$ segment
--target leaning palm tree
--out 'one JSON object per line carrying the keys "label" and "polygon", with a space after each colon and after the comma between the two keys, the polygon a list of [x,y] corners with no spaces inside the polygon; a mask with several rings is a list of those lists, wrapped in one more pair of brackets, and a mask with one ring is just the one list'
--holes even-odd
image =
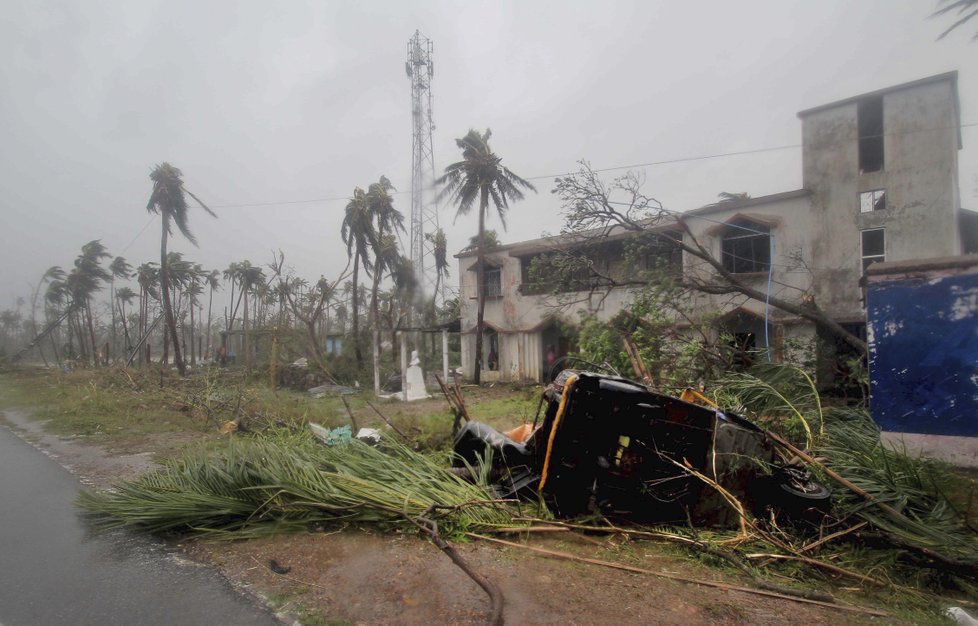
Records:
{"label": "leaning palm tree", "polygon": [[436,273],[436,282],[433,295],[432,303],[435,304],[438,296],[441,296],[443,304],[445,299],[445,294],[441,293],[441,289],[444,285],[444,278],[448,277],[450,273],[447,252],[447,239],[443,230],[439,228],[433,233],[426,233],[425,238],[432,244],[434,261]]}
{"label": "leaning palm tree", "polygon": [[80,345],[84,346],[83,335],[81,325],[83,320],[88,329],[91,350],[90,354],[93,366],[99,366],[99,357],[94,325],[94,319],[91,308],[91,300],[94,294],[102,289],[101,283],[110,281],[112,277],[111,272],[101,266],[102,259],[112,258],[100,240],[93,240],[84,245],[80,254],[75,261],[75,267],[67,277],[67,281],[72,301],[80,307],[78,325]]}
{"label": "leaning palm tree", "polygon": [[478,200],[477,292],[478,310],[477,316],[474,380],[477,385],[481,378],[485,299],[484,271],[485,251],[485,223],[491,201],[504,228],[506,227],[505,214],[511,201],[524,199],[523,189],[535,190],[532,184],[501,165],[501,158],[492,152],[488,142],[492,132],[488,129],[481,134],[471,129],[465,137],[456,140],[457,145],[462,151],[462,160],[448,166],[435,184],[445,185],[438,199],[448,197],[458,205],[456,217],[467,214]]}
{"label": "leaning palm tree", "polygon": [[150,175],[153,185],[153,189],[147,205],[147,211],[161,215],[162,224],[161,247],[161,275],[162,301],[167,325],[174,350],[174,359],[181,376],[185,374],[186,368],[180,352],[175,318],[169,293],[169,281],[167,261],[167,245],[168,237],[172,232],[171,222],[175,223],[183,236],[196,246],[198,242],[189,229],[188,208],[185,192],[212,216],[217,217],[201,200],[183,186],[182,173],[178,168],[164,162],[156,167]]}
{"label": "leaning palm tree", "polygon": [[375,224],[374,258],[373,267],[373,281],[371,293],[371,315],[372,321],[374,384],[375,393],[380,393],[380,324],[378,302],[379,285],[384,275],[389,272],[400,259],[396,231],[404,232],[404,215],[393,207],[393,200],[389,193],[394,188],[386,177],[382,176],[378,183],[370,184],[367,194],[367,204]]}
{"label": "leaning palm tree", "polygon": [[358,186],[346,206],[344,219],[341,228],[341,236],[353,265],[352,287],[353,287],[352,329],[355,357],[358,370],[363,367],[363,357],[359,333],[359,270],[361,265],[367,273],[372,272],[372,265],[368,252],[377,246],[377,237],[366,192]]}
{"label": "leaning palm tree", "polygon": [[[132,276],[133,269],[123,256],[116,256],[109,266],[109,270],[112,276],[110,286],[110,307],[112,314],[112,351],[116,353],[116,345],[117,321],[115,311],[115,307],[111,304],[116,298],[115,280],[119,278],[127,280]],[[127,346],[128,344],[128,335],[127,337]]]}
{"label": "leaning palm tree", "polygon": [[126,305],[131,305],[136,296],[135,292],[131,288],[123,286],[116,290],[115,295],[124,333],[125,345],[125,350],[127,354],[132,350],[132,342],[128,327],[128,323],[125,309]]}

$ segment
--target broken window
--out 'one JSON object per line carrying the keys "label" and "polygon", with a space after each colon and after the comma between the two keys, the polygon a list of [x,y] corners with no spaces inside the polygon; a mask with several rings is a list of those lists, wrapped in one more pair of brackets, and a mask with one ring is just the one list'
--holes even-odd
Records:
{"label": "broken window", "polygon": [[884,229],[870,229],[861,231],[862,245],[862,265],[863,273],[873,262],[881,262],[885,261],[885,240]]}
{"label": "broken window", "polygon": [[857,119],[859,138],[859,165],[861,173],[881,171],[884,166],[884,140],[883,117],[883,104],[882,97],[862,99],[857,104]]}
{"label": "broken window", "polygon": [[484,271],[484,286],[483,295],[486,297],[499,297],[502,295],[501,282],[501,268],[486,268]]}
{"label": "broken window", "polygon": [[747,273],[768,272],[770,265],[771,257],[769,228],[746,220],[742,220],[728,225],[722,240],[722,261],[724,269],[732,273]]}
{"label": "broken window", "polygon": [[886,199],[885,190],[874,190],[859,193],[860,209],[861,214],[886,209]]}

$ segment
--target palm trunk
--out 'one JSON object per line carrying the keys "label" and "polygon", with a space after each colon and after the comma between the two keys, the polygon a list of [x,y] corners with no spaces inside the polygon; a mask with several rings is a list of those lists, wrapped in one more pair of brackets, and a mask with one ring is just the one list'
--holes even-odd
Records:
{"label": "palm trunk", "polygon": [[353,300],[352,307],[353,319],[352,327],[356,362],[358,372],[363,368],[363,357],[360,343],[359,330],[359,304],[358,281],[360,250],[355,251],[356,256],[354,260],[353,281]]}
{"label": "palm trunk", "polygon": [[381,274],[380,266],[381,266],[380,258],[375,262],[371,301],[372,329],[372,336],[373,340],[372,355],[374,375],[374,390],[376,395],[380,395],[380,324],[378,306],[378,293]]}
{"label": "palm trunk", "polygon": [[485,231],[485,218],[489,203],[488,188],[484,185],[481,191],[478,232],[477,282],[477,298],[478,306],[476,332],[476,359],[474,371],[474,384],[481,384],[481,371],[483,347],[485,296],[484,273],[485,251],[484,247]]}
{"label": "palm trunk", "polygon": [[194,337],[194,303],[192,299],[189,304],[190,320],[190,362],[192,366],[196,365]]}
{"label": "palm trunk", "polygon": [[[163,225],[161,241],[161,292],[168,333],[172,341],[174,352],[174,361],[181,376],[186,375],[186,369],[180,353],[179,336],[176,330],[176,322],[170,299],[169,286],[169,273],[167,261],[168,216],[164,211],[163,216]],[[165,337],[164,344],[164,353],[165,355],[167,342]]]}
{"label": "palm trunk", "polygon": [[244,301],[244,307],[242,327],[243,329],[243,341],[244,361],[246,369],[250,370],[251,368],[250,334],[249,329],[249,314],[248,291],[243,285],[242,290]]}
{"label": "palm trunk", "polygon": [[209,358],[212,354],[212,340],[211,336],[212,310],[213,295],[214,289],[210,288],[207,322],[206,345],[206,353]]}
{"label": "palm trunk", "polygon": [[91,352],[93,366],[97,368],[100,365],[99,360],[97,345],[95,334],[90,300],[86,299],[85,304],[85,314],[87,318],[87,322],[92,348],[92,354]]}
{"label": "palm trunk", "polygon": [[128,326],[125,314],[125,308],[121,300],[118,304],[119,308],[119,315],[124,329],[125,351],[127,358],[131,348],[131,338],[128,330]]}

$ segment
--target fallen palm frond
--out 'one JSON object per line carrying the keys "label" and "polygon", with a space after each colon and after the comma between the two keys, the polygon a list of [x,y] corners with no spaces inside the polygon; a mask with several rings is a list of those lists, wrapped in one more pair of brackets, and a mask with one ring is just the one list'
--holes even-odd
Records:
{"label": "fallen palm frond", "polygon": [[760,418],[776,418],[788,435],[797,435],[799,428],[804,432],[806,447],[810,447],[825,434],[822,403],[814,382],[809,375],[799,368],[783,365],[763,364],[755,367],[748,373],[732,373],[717,384],[718,405],[729,408],[744,408]]}
{"label": "fallen palm frond", "polygon": [[440,505],[442,530],[450,537],[478,525],[511,523],[512,513],[492,497],[484,486],[472,484],[450,473],[444,460],[420,454],[393,440],[387,440],[381,448],[354,441],[344,445],[322,446],[307,433],[280,432],[255,438],[231,437],[217,449],[200,447],[135,480],[118,483],[112,490],[83,493],[78,504],[108,526],[133,526],[156,533],[210,533],[229,538],[258,535],[316,524],[355,524],[388,527],[409,525],[433,504]]}
{"label": "fallen palm frond", "polygon": [[[890,541],[924,556],[928,561],[951,567],[973,578],[978,576],[978,539],[948,496],[947,489],[958,481],[947,465],[932,459],[911,457],[904,451],[881,441],[880,429],[865,409],[848,407],[824,410],[812,380],[797,368],[768,364],[752,369],[749,374],[734,374],[718,385],[717,394],[722,406],[737,406],[759,421],[775,422],[773,426],[789,433],[801,423],[811,457],[823,457],[824,464],[813,462],[812,470],[820,474],[834,474],[846,488],[834,490],[834,502],[840,517],[857,516],[886,534]],[[809,424],[819,424],[814,433]]]}
{"label": "fallen palm frond", "polygon": [[[871,497],[871,502],[846,491],[837,492],[837,505],[847,512],[859,516],[885,532],[901,545],[922,550],[930,556],[952,563],[978,567],[978,538],[966,525],[962,513],[957,510],[948,496],[947,489],[958,481],[947,465],[934,459],[910,457],[905,451],[881,441],[879,428],[866,411],[859,409],[838,409],[826,413],[828,438],[815,452],[829,459],[828,465]],[[882,503],[900,512],[900,517],[889,515],[873,503]]]}

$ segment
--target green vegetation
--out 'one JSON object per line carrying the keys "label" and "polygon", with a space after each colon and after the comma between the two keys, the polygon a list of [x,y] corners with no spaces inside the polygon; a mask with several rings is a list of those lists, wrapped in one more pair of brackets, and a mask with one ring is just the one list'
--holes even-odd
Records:
{"label": "green vegetation", "polygon": [[[108,526],[135,526],[150,532],[194,534],[240,538],[305,528],[312,524],[377,526],[384,529],[411,526],[418,517],[438,517],[443,537],[458,536],[467,529],[511,521],[512,513],[493,501],[486,487],[465,481],[448,471],[445,457],[421,454],[389,438],[376,448],[356,440],[342,445],[324,446],[306,431],[292,432],[281,428],[257,437],[229,437],[223,445],[191,447],[182,457],[166,462],[164,467],[133,480],[117,483],[113,490],[83,493],[79,504]],[[432,503],[448,507],[447,511],[429,511]]]}

